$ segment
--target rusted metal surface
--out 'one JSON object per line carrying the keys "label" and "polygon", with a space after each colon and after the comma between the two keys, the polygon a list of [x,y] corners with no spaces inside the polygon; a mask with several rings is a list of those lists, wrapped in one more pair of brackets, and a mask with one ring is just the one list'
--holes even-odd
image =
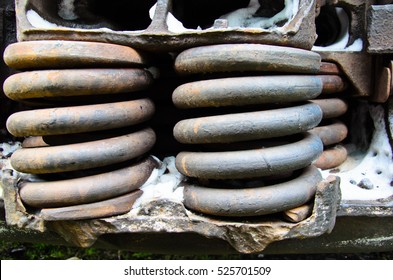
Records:
{"label": "rusted metal surface", "polygon": [[334,118],[344,115],[347,112],[348,108],[348,104],[345,100],[337,98],[332,98],[328,99],[323,99],[311,100],[312,103],[319,105],[322,111],[323,115],[323,119],[327,119]]}
{"label": "rusted metal surface", "polygon": [[113,171],[100,174],[73,179],[55,181],[37,182],[22,182],[20,185],[20,192],[21,200],[27,205],[38,208],[48,208],[69,206],[73,205],[90,203],[108,199],[125,194],[137,189],[143,185],[150,176],[152,171],[156,167],[156,163],[151,157],[129,166]]}
{"label": "rusted metal surface", "polygon": [[391,4],[389,5],[371,5],[368,11],[368,23],[367,30],[368,52],[372,53],[383,54],[389,54],[393,53],[393,5]]}
{"label": "rusted metal surface", "polygon": [[218,45],[199,47],[194,48],[184,51],[178,55],[175,61],[175,69],[180,74],[212,73],[217,72],[257,71],[307,73],[317,73],[320,68],[320,64],[321,60],[319,55],[313,52],[294,48],[253,44],[229,44],[227,45]]}
{"label": "rusted metal surface", "polygon": [[[315,40],[315,1],[299,0],[299,8],[296,14],[289,20],[284,22],[280,28],[246,28],[241,25],[227,28],[217,28],[214,24],[214,20],[241,7],[236,0],[229,2],[224,0],[218,1],[177,1],[169,0],[147,1],[137,4],[126,1],[104,3],[99,1],[89,2],[80,9],[76,9],[77,13],[81,13],[81,18],[74,20],[66,20],[59,16],[59,6],[45,0],[16,0],[18,28],[18,41],[55,40],[70,40],[104,42],[109,42],[121,45],[127,45],[146,50],[158,52],[169,51],[176,51],[202,45],[242,42],[292,46],[307,49],[311,49]],[[203,26],[202,30],[196,26],[190,26],[183,30],[174,30],[168,26],[167,18],[177,17],[180,21],[189,20],[206,21],[207,13],[213,18],[208,26]],[[50,22],[56,23],[56,26],[33,26],[26,15],[29,10],[33,10],[41,17]],[[109,22],[93,12],[88,10],[90,5],[106,5],[102,12],[109,15],[114,22]],[[156,3],[155,15],[150,20],[149,9]],[[127,26],[121,27],[117,25],[118,21]],[[209,12],[212,8],[216,11],[213,15]],[[231,5],[235,7],[231,10],[226,7]],[[146,21],[145,26],[139,26]],[[83,20],[87,13],[88,18]],[[181,15],[186,16],[184,20]],[[178,15],[175,11],[180,11]]]}
{"label": "rusted metal surface", "polygon": [[90,42],[66,41],[32,41],[28,42],[20,42],[8,46],[4,52],[4,60],[9,67],[16,69],[68,68],[87,67],[132,67],[145,65],[147,63],[142,56],[133,49],[129,47],[106,43]]}
{"label": "rusted metal surface", "polygon": [[104,166],[129,160],[137,157],[149,151],[155,143],[155,134],[152,129],[148,128],[137,132],[117,137],[101,140],[61,146],[21,149],[16,151],[11,158],[11,163],[14,168],[20,172],[37,174],[63,172],[87,169],[91,168]]}
{"label": "rusted metal surface", "polygon": [[332,148],[329,148],[325,150],[322,154],[314,163],[315,166],[323,170],[334,168],[335,168],[342,164],[346,160],[348,156],[348,152],[346,148],[341,145],[337,145]]}
{"label": "rusted metal surface", "polygon": [[176,106],[183,109],[188,108],[208,107],[229,106],[237,106],[261,104],[300,101],[316,98],[322,91],[322,80],[317,76],[284,75],[280,76],[239,77],[207,80],[193,82],[184,84],[175,89],[171,98]]}
{"label": "rusted metal surface", "polygon": [[330,52],[328,51],[324,52],[320,51],[319,53],[323,61],[333,62],[337,64],[347,79],[350,87],[352,89],[351,94],[357,96],[371,96],[373,91],[372,87],[373,83],[373,60],[371,55],[364,52]]}
{"label": "rusted metal surface", "polygon": [[39,215],[43,220],[50,221],[73,220],[84,220],[88,219],[108,217],[122,214],[126,213],[130,211],[135,201],[142,195],[143,191],[137,190],[125,195],[114,198],[98,202],[87,204],[77,205],[65,207],[53,208],[45,208],[40,211]]}
{"label": "rusted metal surface", "polygon": [[243,141],[263,139],[290,135],[306,131],[318,125],[322,118],[322,112],[318,105],[314,104],[304,104],[306,105],[295,106],[286,108],[247,113],[229,114],[191,119],[189,119],[178,122],[174,128],[174,136],[178,142],[190,144],[213,143],[229,143]]}
{"label": "rusted metal surface", "polygon": [[346,138],[348,134],[348,130],[346,125],[340,121],[336,120],[331,124],[327,125],[319,126],[310,130],[310,132],[320,137],[320,138],[325,146],[336,144],[342,141]]}
{"label": "rusted metal surface", "polygon": [[49,144],[44,141],[43,137],[39,136],[35,136],[33,137],[28,137],[23,140],[22,145],[21,143],[22,148],[29,148],[42,147],[49,146]]}
{"label": "rusted metal surface", "polygon": [[265,148],[246,150],[226,152],[182,152],[177,155],[176,160],[176,167],[182,174],[191,177],[210,179],[233,179],[252,178],[270,175],[279,174],[286,171],[300,169],[306,167],[322,153],[323,147],[322,143],[318,136],[309,133],[305,133],[300,141],[270,148]]}
{"label": "rusted metal surface", "polygon": [[87,132],[111,129],[129,126],[141,123],[151,118],[154,112],[154,103],[149,99],[142,99],[138,100],[102,104],[45,109],[26,111],[16,113],[10,116],[7,121],[7,128],[10,133],[15,136],[36,136],[53,135],[75,133]]}
{"label": "rusted metal surface", "polygon": [[392,92],[392,68],[390,67],[383,67],[376,76],[376,82],[374,95],[370,99],[374,102],[383,103],[387,101],[390,96]]}
{"label": "rusted metal surface", "polygon": [[295,208],[284,211],[283,214],[284,219],[285,219],[290,222],[297,223],[304,220],[310,216],[312,214],[313,206],[311,203],[309,203],[297,207]]}
{"label": "rusted metal surface", "polygon": [[321,75],[320,78],[322,80],[323,86],[322,92],[326,94],[337,93],[344,91],[347,87],[347,83],[344,81],[342,77],[335,75]]}
{"label": "rusted metal surface", "polygon": [[184,203],[187,208],[210,215],[239,217],[256,216],[280,212],[299,206],[307,202],[314,196],[317,184],[323,179],[319,172],[315,167],[311,166],[304,170],[300,176],[287,182],[274,185],[243,189],[225,189],[209,188],[192,185],[186,185],[184,192]]}
{"label": "rusted metal surface", "polygon": [[4,93],[11,99],[16,100],[20,100],[32,98],[68,96],[96,95],[103,94],[111,94],[131,92],[143,90],[152,84],[152,77],[147,71],[140,69],[100,69],[96,69],[48,70],[34,71],[15,74],[7,79],[4,84]]}
{"label": "rusted metal surface", "polygon": [[320,69],[319,74],[324,75],[341,75],[343,74],[339,67],[334,63],[322,61]]}

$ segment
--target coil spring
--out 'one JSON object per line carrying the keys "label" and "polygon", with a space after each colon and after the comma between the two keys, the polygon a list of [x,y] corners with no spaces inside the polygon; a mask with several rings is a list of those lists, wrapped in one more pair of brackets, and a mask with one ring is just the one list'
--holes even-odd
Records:
{"label": "coil spring", "polygon": [[[4,53],[4,59],[8,66],[16,69],[28,71],[15,74],[7,79],[4,84],[4,92],[10,99],[31,104],[55,104],[54,107],[19,112],[10,116],[7,121],[7,128],[12,135],[19,137],[28,137],[21,148],[11,156],[11,164],[19,172],[45,175],[43,181],[35,182],[22,182],[20,186],[20,197],[25,204],[34,208],[39,208],[41,217],[47,220],[71,220],[103,217],[129,212],[134,201],[143,193],[138,188],[148,179],[155,165],[155,161],[146,155],[155,143],[155,133],[151,128],[140,127],[153,116],[155,110],[153,102],[147,98],[132,98],[134,93],[148,88],[152,83],[152,76],[142,68],[147,61],[134,50],[128,47],[102,43],[59,41],[19,42],[9,46]],[[122,101],[102,103],[106,95],[110,95],[114,99],[123,93]],[[64,176],[64,180],[47,180],[54,172],[57,178]],[[80,170],[86,170],[84,174],[80,175]]]}
{"label": "coil spring", "polygon": [[[340,90],[344,85],[343,81],[338,75],[316,75],[320,70],[320,58],[318,54],[308,51],[292,48],[251,44],[236,44],[199,47],[187,50],[179,54],[175,62],[175,70],[181,74],[202,74],[206,79],[206,74],[229,72],[228,76],[239,75],[239,72],[251,73],[247,77],[244,73],[237,77],[217,78],[209,75],[207,79],[183,84],[173,92],[173,102],[178,108],[187,109],[216,107],[241,108],[247,111],[250,105],[261,108],[266,105],[279,108],[257,111],[193,118],[180,121],[174,128],[174,136],[180,142],[186,144],[196,144],[198,151],[180,152],[176,158],[176,166],[183,175],[198,179],[197,183],[187,183],[184,192],[184,203],[190,209],[207,214],[221,216],[255,216],[279,212],[302,205],[313,197],[317,185],[321,179],[321,175],[311,163],[320,156],[323,150],[323,144],[318,136],[308,132],[319,124],[322,118],[322,112],[318,104],[306,101],[315,98],[321,93]],[[295,173],[295,179],[281,178],[278,183],[274,179],[288,173]],[[232,180],[240,180],[239,184],[235,188]],[[262,76],[260,72],[271,73]]]}
{"label": "coil spring", "polygon": [[[346,89],[346,84],[342,82],[341,86],[331,87],[321,99],[312,100],[312,102],[319,105],[323,113],[323,120],[329,122],[328,124],[319,126],[311,130],[311,132],[319,136],[324,144],[324,150],[322,154],[314,163],[314,165],[323,170],[335,168],[342,164],[347,159],[348,153],[347,149],[343,145],[339,144],[347,137],[348,129],[346,125],[337,119],[345,114],[348,109],[348,105],[346,101],[340,98],[333,97],[327,98],[331,94],[335,94],[340,93]],[[336,64],[325,62],[322,65],[320,73],[323,74],[336,75],[336,77],[343,75]]]}

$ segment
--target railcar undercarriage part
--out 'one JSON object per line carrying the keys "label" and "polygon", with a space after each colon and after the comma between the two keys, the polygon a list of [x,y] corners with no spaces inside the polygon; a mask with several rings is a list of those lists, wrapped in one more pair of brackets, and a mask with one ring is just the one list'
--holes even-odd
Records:
{"label": "railcar undercarriage part", "polygon": [[[242,42],[292,46],[307,49],[311,48],[315,39],[315,25],[314,20],[315,0],[286,0],[284,9],[276,15],[267,18],[256,13],[260,6],[257,0],[238,0],[229,2],[223,0],[207,1],[163,0],[138,2],[138,4],[116,0],[109,2],[97,0],[85,1],[75,0],[72,7],[68,9],[63,9],[53,1],[49,2],[41,0],[16,0],[19,41],[54,40],[67,40],[107,42],[155,51],[170,51],[179,50],[201,45]],[[191,24],[186,20],[196,21]]]}
{"label": "railcar undercarriage part", "polygon": [[[131,132],[115,132],[117,129],[134,127],[147,121],[151,118],[155,110],[153,102],[148,98],[117,102],[39,109],[15,113],[7,119],[7,129],[15,136],[45,136],[63,139],[63,144],[34,140],[13,153],[10,162],[13,168],[20,172],[34,174],[63,174],[69,178],[64,180],[43,178],[44,182],[21,182],[19,187],[22,201],[30,207],[43,208],[38,214],[45,220],[86,219],[120,214],[129,211],[134,201],[141,195],[142,191],[138,190],[149,177],[155,166],[153,159],[143,159],[155,143],[156,137],[152,128],[141,128]],[[17,100],[40,99],[51,97],[77,96],[124,93],[143,90],[152,83],[152,76],[142,68],[145,60],[134,50],[128,47],[85,42],[44,41],[42,42],[24,42],[10,45],[5,52],[5,61],[12,67],[20,69],[43,69],[19,73],[8,78],[4,84],[4,91],[9,98]],[[92,170],[99,168],[105,169],[93,171],[91,176],[72,175],[71,171]],[[106,137],[94,136],[95,131],[109,131]],[[121,163],[127,165],[116,170],[107,170],[112,166]],[[81,136],[88,132],[93,132],[91,139]],[[59,104],[59,99],[52,99],[51,103]],[[57,70],[46,70],[51,67]]]}
{"label": "railcar undercarriage part", "polygon": [[[179,142],[188,144],[233,143],[244,143],[244,148],[232,151],[203,152],[203,147],[197,152],[180,152],[176,158],[176,167],[183,175],[200,179],[251,179],[258,178],[263,181],[263,177],[280,174],[306,168],[322,153],[322,144],[320,139],[309,134],[303,134],[302,139],[289,144],[284,144],[290,135],[298,135],[311,129],[318,125],[322,118],[321,108],[312,104],[306,104],[278,109],[204,117],[183,120],[177,123],[174,129],[174,136]],[[318,55],[309,51],[280,47],[251,44],[204,46],[187,50],[179,54],[175,61],[175,70],[181,74],[248,72],[258,73],[258,77],[240,77],[221,79],[216,84],[214,80],[201,81],[181,86],[175,90],[173,97],[175,104],[181,108],[206,107],[233,105],[236,99],[224,94],[234,88],[235,96],[241,95],[244,101],[239,104],[254,105],[268,102],[278,103],[294,91],[296,95],[290,97],[294,102],[306,100],[309,95],[316,96],[323,92],[323,79],[306,76],[296,76],[289,79],[289,83],[283,83],[278,89],[268,81],[284,80],[288,76],[262,76],[259,72],[302,73],[314,73],[320,70],[320,59]],[[217,189],[199,182],[203,187],[185,185],[184,204],[191,209],[207,214],[222,216],[254,216],[279,212],[302,205],[312,198],[314,186],[322,179],[314,174],[305,175],[281,185],[259,187],[254,189],[247,188],[240,190]],[[280,190],[290,186],[300,192],[291,199],[283,196]],[[252,149],[245,148],[251,140],[260,141],[259,147]],[[267,147],[262,139],[272,139],[272,147]],[[215,102],[207,101],[203,94],[207,92]],[[239,84],[239,80],[248,81],[250,85]],[[306,183],[309,177],[314,177],[310,184]],[[253,86],[253,80],[258,80],[257,87]],[[203,87],[192,90],[198,83]],[[252,201],[257,196],[258,203]],[[229,97],[232,103],[227,104]],[[304,189],[297,187],[303,185]],[[299,179],[303,184],[298,184]]]}
{"label": "railcar undercarriage part", "polygon": [[101,0],[1,0],[0,8],[0,43],[7,66],[0,61],[0,78],[6,95],[1,96],[0,163],[0,239],[27,242],[57,243],[85,247],[92,246],[145,252],[198,254],[257,253],[373,252],[393,249],[393,163],[392,154],[393,124],[391,22],[392,1],[354,0],[293,0],[277,1],[245,0],[149,0],[145,1]]}
{"label": "railcar undercarriage part", "polygon": [[[323,170],[331,169],[339,166],[347,159],[348,153],[347,149],[342,145],[340,143],[347,138],[348,132],[347,125],[336,119],[347,113],[348,109],[348,105],[346,101],[340,98],[327,98],[332,94],[341,94],[347,87],[339,86],[331,86],[328,91],[323,92],[328,93],[319,99],[315,99],[310,102],[312,102],[319,105],[322,111],[324,123],[313,129],[310,131],[320,137],[324,145],[324,151],[320,157],[314,162],[315,166]],[[332,72],[336,75],[330,75],[331,77],[340,78],[342,75],[342,71],[333,63],[329,63],[320,71]]]}

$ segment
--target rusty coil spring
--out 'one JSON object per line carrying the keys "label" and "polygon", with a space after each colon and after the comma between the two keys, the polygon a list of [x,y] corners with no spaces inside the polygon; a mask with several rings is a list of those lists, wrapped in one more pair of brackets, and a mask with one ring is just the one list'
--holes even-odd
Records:
{"label": "rusty coil spring", "polygon": [[[151,74],[141,68],[146,64],[146,59],[129,47],[101,43],[58,41],[36,41],[17,43],[9,46],[4,53],[4,60],[10,67],[21,70],[29,70],[9,77],[4,84],[4,92],[11,99],[22,102],[41,101],[55,104],[54,108],[43,108],[15,113],[7,121],[7,128],[12,135],[19,137],[35,136],[26,139],[22,149],[15,152],[11,158],[11,164],[17,171],[34,174],[44,174],[44,182],[21,182],[20,187],[20,197],[25,204],[37,208],[43,208],[40,212],[43,219],[50,220],[70,220],[94,218],[114,215],[130,211],[133,202],[143,193],[138,188],[147,180],[155,166],[155,161],[146,155],[155,143],[155,132],[143,124],[153,116],[155,110],[153,102],[149,98],[136,99],[132,97],[133,93],[146,89],[152,84]],[[128,94],[127,99],[116,102],[97,103],[94,96]],[[47,179],[50,173],[58,174],[55,180]],[[86,105],[84,97],[89,97]],[[86,170],[85,174],[81,175],[81,170]]]}
{"label": "rusty coil spring", "polygon": [[[323,98],[312,100],[313,103],[319,105],[323,113],[323,119],[326,123],[311,130],[311,132],[319,136],[324,144],[324,150],[322,154],[314,163],[314,165],[323,170],[334,168],[339,166],[347,159],[348,153],[347,149],[343,145],[339,144],[347,137],[348,129],[346,125],[337,119],[345,114],[348,109],[348,105],[346,101],[340,98],[325,96]],[[333,74],[337,77],[342,74],[337,65],[333,63],[323,62],[321,69],[321,74]],[[344,90],[345,88],[332,86],[328,93],[333,94],[338,93]]]}
{"label": "rusty coil spring", "polygon": [[[175,62],[175,69],[181,75],[214,73],[232,72],[231,77],[215,78],[183,84],[174,91],[172,98],[175,105],[179,108],[185,109],[225,107],[230,111],[234,108],[244,108],[244,112],[238,113],[205,116],[183,120],[177,123],[174,129],[174,136],[179,142],[187,144],[197,144],[197,151],[183,151],[176,156],[176,166],[182,174],[199,180],[199,184],[185,183],[184,202],[188,208],[207,214],[222,216],[255,216],[283,211],[303,204],[313,197],[317,185],[321,179],[319,172],[309,165],[323,152],[323,144],[319,137],[308,132],[319,124],[322,118],[322,112],[318,104],[307,102],[323,93],[329,93],[345,87],[344,81],[338,75],[311,75],[320,72],[320,57],[316,53],[292,48],[251,44],[238,44],[234,45],[221,45],[193,48],[179,54]],[[208,183],[213,180],[239,180],[244,185],[234,188],[217,187]],[[252,180],[260,181],[260,186],[249,188],[245,186]],[[279,178],[280,184],[269,181],[272,176]],[[282,175],[290,173],[291,179]],[[267,181],[270,185],[262,187]],[[279,72],[272,76],[271,72]],[[222,146],[212,146],[218,143]],[[216,147],[217,151],[210,151]]]}

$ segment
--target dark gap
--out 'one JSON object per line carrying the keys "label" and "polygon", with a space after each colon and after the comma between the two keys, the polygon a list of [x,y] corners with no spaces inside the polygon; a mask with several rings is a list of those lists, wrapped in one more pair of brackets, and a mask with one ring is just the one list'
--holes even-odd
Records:
{"label": "dark gap", "polygon": [[200,27],[204,29],[210,28],[214,23],[214,21],[223,15],[241,8],[246,8],[249,4],[250,0],[238,0],[234,1],[220,0],[173,0],[172,9],[173,14],[179,21],[183,23],[184,27],[191,29],[196,29]]}
{"label": "dark gap", "polygon": [[316,32],[318,37],[314,45],[324,47],[334,44],[338,38],[341,30],[341,24],[334,6],[323,6],[321,9],[319,14],[315,21],[316,27]]}
{"label": "dark gap", "polygon": [[103,0],[75,0],[74,5],[74,12],[78,18],[76,19],[64,19],[59,14],[59,6],[62,1],[58,0],[49,1],[43,0],[30,0],[27,10],[32,9],[49,22],[62,26],[73,28],[91,29],[104,27],[119,31],[123,31],[144,30],[150,25],[151,21],[149,14],[149,10],[156,2],[156,0],[145,0],[133,1],[113,0],[109,1]]}

